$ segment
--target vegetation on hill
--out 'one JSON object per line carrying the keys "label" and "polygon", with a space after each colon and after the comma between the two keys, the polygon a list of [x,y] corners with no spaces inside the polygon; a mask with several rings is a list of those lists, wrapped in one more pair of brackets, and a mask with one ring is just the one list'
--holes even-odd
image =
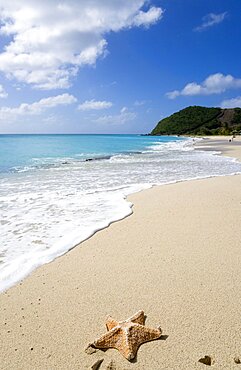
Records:
{"label": "vegetation on hill", "polygon": [[234,111],[234,115],[232,123],[236,125],[237,125],[241,126],[241,108],[235,108]]}
{"label": "vegetation on hill", "polygon": [[241,132],[241,108],[228,109],[214,108],[209,108],[198,106],[190,106],[166,118],[162,119],[152,131],[150,135],[228,135],[233,133],[236,131]]}

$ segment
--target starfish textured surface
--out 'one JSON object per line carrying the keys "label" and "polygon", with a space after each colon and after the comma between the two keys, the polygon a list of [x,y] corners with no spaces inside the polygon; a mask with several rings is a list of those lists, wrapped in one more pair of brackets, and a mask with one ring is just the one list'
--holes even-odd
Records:
{"label": "starfish textured surface", "polygon": [[100,349],[115,348],[129,361],[135,358],[138,348],[141,344],[150,341],[157,339],[161,337],[162,332],[161,328],[150,328],[145,326],[145,318],[144,311],[138,311],[136,314],[124,321],[119,322],[115,320],[109,316],[106,321],[107,333],[103,335],[92,344],[96,347]]}

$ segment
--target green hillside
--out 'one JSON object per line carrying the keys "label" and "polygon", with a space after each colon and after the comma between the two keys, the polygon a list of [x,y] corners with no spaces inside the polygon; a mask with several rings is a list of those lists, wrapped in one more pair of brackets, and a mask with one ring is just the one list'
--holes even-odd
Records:
{"label": "green hillside", "polygon": [[190,106],[170,116],[159,121],[157,125],[150,134],[153,135],[228,135],[236,131],[241,132],[241,108],[228,109],[214,108],[209,108],[198,106]]}

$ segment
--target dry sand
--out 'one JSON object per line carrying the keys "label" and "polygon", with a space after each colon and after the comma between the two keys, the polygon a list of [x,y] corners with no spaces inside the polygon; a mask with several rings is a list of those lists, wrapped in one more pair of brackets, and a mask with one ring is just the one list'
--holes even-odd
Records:
{"label": "dry sand", "polygon": [[[208,354],[214,362],[213,368],[229,370],[241,368],[234,360],[235,356],[241,358],[241,191],[241,176],[222,177],[181,183],[157,187],[131,196],[134,211],[133,215],[103,230],[62,257],[40,268],[19,284],[0,295],[0,369],[47,369],[89,369],[99,359],[104,359],[100,369],[106,369],[110,361],[114,361],[118,370],[131,369],[159,370],[164,369],[206,369],[206,365],[197,361]],[[105,332],[104,318],[108,313],[120,320],[128,317],[142,308],[147,316],[146,324],[154,327],[160,324],[163,330],[163,339],[141,345],[135,363],[129,363],[114,349],[87,355],[84,350],[87,344]],[[241,139],[236,139],[234,143],[219,138],[204,141],[205,146],[222,150],[225,154],[241,158]]]}

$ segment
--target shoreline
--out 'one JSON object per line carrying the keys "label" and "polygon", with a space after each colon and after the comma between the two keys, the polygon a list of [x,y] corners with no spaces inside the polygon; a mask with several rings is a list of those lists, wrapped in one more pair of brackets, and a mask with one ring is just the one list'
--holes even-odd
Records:
{"label": "shoreline", "polygon": [[230,136],[206,136],[205,138],[204,136],[202,141],[196,143],[195,146],[199,149],[207,150],[220,151],[221,155],[231,157],[238,160],[239,161],[241,161],[240,144],[241,146],[241,136],[237,136],[232,142],[229,142]]}
{"label": "shoreline", "polygon": [[[163,186],[158,186],[127,196],[134,205],[132,216],[113,223],[64,255],[48,264],[40,267],[20,283],[0,295],[1,329],[0,369],[41,369],[45,368],[72,369],[89,369],[98,358],[104,358],[103,369],[113,358],[118,369],[201,369],[205,366],[197,361],[204,355],[211,355],[219,369],[237,369],[233,359],[236,355],[241,358],[238,319],[240,303],[239,292],[240,268],[239,244],[240,196],[241,175],[187,181]],[[145,344],[139,348],[136,363],[128,363],[116,350],[100,351],[90,356],[83,352],[88,343],[105,332],[104,320],[106,315],[110,314],[119,320],[126,318],[143,308],[147,316],[147,325],[154,326],[161,324],[166,339]],[[240,137],[230,144],[226,138],[216,140],[212,136],[210,141],[195,143],[196,148],[218,148],[224,155],[231,154],[241,160]]]}

